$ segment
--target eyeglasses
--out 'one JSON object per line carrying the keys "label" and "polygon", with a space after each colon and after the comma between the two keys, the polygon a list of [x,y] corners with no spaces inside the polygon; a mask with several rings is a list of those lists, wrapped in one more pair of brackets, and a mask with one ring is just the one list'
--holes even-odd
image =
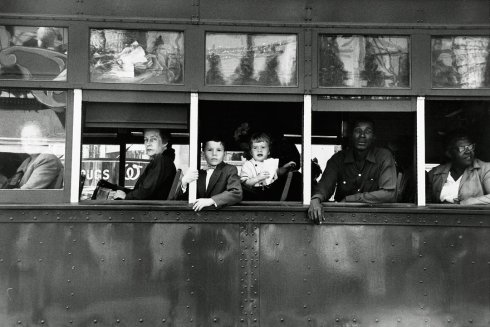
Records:
{"label": "eyeglasses", "polygon": [[459,146],[455,147],[459,152],[461,154],[466,152],[467,151],[473,152],[475,150],[476,146],[476,144],[472,143],[474,144],[471,144],[463,146]]}

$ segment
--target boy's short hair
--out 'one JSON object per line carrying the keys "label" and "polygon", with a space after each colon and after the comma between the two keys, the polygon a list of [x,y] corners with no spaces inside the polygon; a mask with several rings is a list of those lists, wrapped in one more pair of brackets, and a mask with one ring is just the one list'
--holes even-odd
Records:
{"label": "boy's short hair", "polygon": [[211,136],[203,139],[202,146],[202,151],[205,151],[206,146],[208,142],[212,141],[216,142],[221,143],[225,151],[226,149],[226,145],[222,137],[218,136]]}
{"label": "boy's short hair", "polygon": [[253,144],[253,143],[264,142],[266,142],[269,146],[270,148],[271,144],[271,139],[269,135],[265,133],[261,132],[257,133],[254,133],[251,137],[249,143],[251,148]]}

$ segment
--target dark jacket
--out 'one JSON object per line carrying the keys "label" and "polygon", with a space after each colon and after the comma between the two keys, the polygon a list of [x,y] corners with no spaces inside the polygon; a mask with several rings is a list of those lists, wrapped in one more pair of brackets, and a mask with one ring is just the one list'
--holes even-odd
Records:
{"label": "dark jacket", "polygon": [[137,181],[133,190],[127,193],[125,200],[166,200],[170,191],[176,172],[176,168],[174,163],[175,155],[175,150],[171,148],[168,148],[161,154],[156,155],[150,162],[143,173]]}
{"label": "dark jacket", "polygon": [[[215,202],[218,208],[233,205],[241,201],[243,194],[239,175],[236,167],[223,162],[217,166],[211,176],[209,182],[207,189],[206,188],[206,170],[200,170],[197,182],[197,198],[212,198]],[[185,198],[188,192],[183,194],[180,188],[178,195],[179,198]]]}

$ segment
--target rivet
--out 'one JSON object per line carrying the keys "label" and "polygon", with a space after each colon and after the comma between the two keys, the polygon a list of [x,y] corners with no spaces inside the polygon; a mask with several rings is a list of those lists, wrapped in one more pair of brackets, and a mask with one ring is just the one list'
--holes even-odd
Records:
{"label": "rivet", "polygon": [[116,319],[116,323],[120,324],[118,323],[120,323],[120,319]]}
{"label": "rivet", "polygon": [[355,322],[358,320],[355,318],[353,318],[352,321]]}
{"label": "rivet", "polygon": [[166,321],[165,317],[163,320],[162,318],[162,323],[165,323]]}
{"label": "rivet", "polygon": [[41,320],[40,323],[43,324],[46,322],[43,320]]}
{"label": "rivet", "polygon": [[125,261],[127,259],[123,258],[122,261]]}
{"label": "rivet", "polygon": [[281,317],[280,320],[282,322],[284,322],[284,318]]}
{"label": "rivet", "polygon": [[377,323],[379,323],[379,319],[376,318],[375,321]]}
{"label": "rivet", "polygon": [[341,320],[338,318],[336,318],[335,321],[338,322]]}
{"label": "rivet", "polygon": [[144,320],[141,318],[139,320],[140,323],[143,323]]}
{"label": "rivet", "polygon": [[17,320],[17,324],[19,324],[19,325],[23,323],[19,320],[18,322]]}
{"label": "rivet", "polygon": [[71,283],[71,280],[67,280],[68,283]]}

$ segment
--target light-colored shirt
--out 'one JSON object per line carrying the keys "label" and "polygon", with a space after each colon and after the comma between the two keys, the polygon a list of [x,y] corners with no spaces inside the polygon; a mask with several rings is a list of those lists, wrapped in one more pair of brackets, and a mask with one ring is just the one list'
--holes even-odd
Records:
{"label": "light-colored shirt", "polygon": [[[257,177],[261,172],[265,170],[264,167],[264,162],[260,162],[255,160],[256,159],[250,159],[244,163],[241,170],[240,179],[242,183],[246,181],[251,178]],[[255,183],[254,187],[257,187],[267,185],[265,180]],[[274,182],[277,178],[277,173],[275,173],[270,184]]]}
{"label": "light-colored shirt", "polygon": [[455,181],[451,175],[450,173],[449,173],[445,183],[442,188],[441,190],[440,197],[441,202],[447,202],[454,203],[455,199],[458,199],[458,195],[460,184],[462,179],[462,175]]}
{"label": "light-colored shirt", "polygon": [[206,190],[207,190],[209,183],[211,177],[215,169],[213,168],[209,168],[211,169],[207,169],[206,174]]}

